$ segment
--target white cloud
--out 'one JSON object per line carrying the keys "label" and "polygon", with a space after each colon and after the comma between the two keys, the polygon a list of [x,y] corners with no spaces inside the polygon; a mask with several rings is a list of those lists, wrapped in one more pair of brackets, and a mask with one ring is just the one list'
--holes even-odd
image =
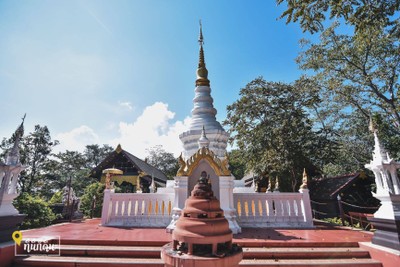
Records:
{"label": "white cloud", "polygon": [[55,139],[60,141],[60,145],[56,146],[55,152],[70,150],[83,151],[86,145],[95,144],[109,144],[114,147],[121,143],[122,148],[127,151],[140,158],[144,159],[147,154],[145,150],[158,145],[162,145],[165,151],[173,153],[177,158],[183,149],[182,144],[178,135],[187,130],[190,122],[189,116],[182,121],[173,121],[176,114],[168,109],[168,104],[157,102],[152,105],[145,108],[140,116],[132,123],[120,122],[118,126],[119,137],[104,142],[99,137],[90,127],[84,125],[67,132],[56,135]]}
{"label": "white cloud", "polygon": [[120,101],[118,102],[119,106],[120,106],[131,111],[132,110],[133,110],[132,104],[129,102],[124,102]]}
{"label": "white cloud", "polygon": [[68,132],[58,134],[55,138],[56,140],[61,141],[59,145],[55,147],[54,152],[59,152],[67,150],[74,151],[78,151],[83,152],[86,145],[95,144],[99,144],[99,139],[98,135],[94,131],[94,130],[89,127],[85,125],[79,127],[72,130]]}
{"label": "white cloud", "polygon": [[175,113],[169,110],[167,104],[161,102],[157,102],[152,105],[145,108],[142,114],[133,123],[119,122],[119,129],[120,137],[110,141],[111,145],[116,146],[117,144],[121,144],[122,148],[140,158],[144,158],[146,155],[146,149],[153,147],[157,145],[162,145],[165,150],[172,153],[176,156],[183,150],[179,135],[180,134],[188,129],[190,118],[187,118],[183,121],[179,121],[171,122],[175,116]]}

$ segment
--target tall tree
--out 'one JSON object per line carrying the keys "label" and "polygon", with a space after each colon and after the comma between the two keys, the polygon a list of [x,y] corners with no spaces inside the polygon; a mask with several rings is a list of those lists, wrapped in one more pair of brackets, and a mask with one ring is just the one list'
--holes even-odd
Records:
{"label": "tall tree", "polygon": [[54,191],[58,191],[67,186],[68,186],[70,181],[75,194],[79,196],[83,194],[85,187],[91,183],[95,182],[94,180],[88,177],[90,169],[86,167],[87,163],[86,159],[83,154],[76,151],[67,151],[55,154],[47,166],[47,171],[43,180],[43,182],[40,186],[40,190],[41,194],[48,199],[53,195]]}
{"label": "tall tree", "polygon": [[305,85],[306,90],[317,91],[321,98],[321,102],[318,106],[322,116],[320,121],[329,127],[333,132],[340,145],[340,158],[345,159],[338,163],[330,164],[325,170],[353,170],[370,158],[370,151],[371,137],[365,129],[371,115],[376,123],[383,141],[395,156],[400,157],[400,103],[399,99],[400,93],[399,75],[400,69],[400,0],[353,0],[349,1],[315,0],[301,0],[297,1],[283,0],[277,0],[278,4],[287,3],[287,8],[280,18],[287,18],[287,23],[298,22],[305,32],[320,33],[320,42],[312,44],[306,41],[301,41],[305,48],[297,60],[301,68],[313,75],[299,80]]}
{"label": "tall tree", "polygon": [[109,153],[110,153],[114,150],[110,145],[104,144],[101,146],[97,144],[93,144],[91,145],[86,145],[85,149],[83,154],[86,160],[86,167],[91,169],[95,167],[99,164],[101,163],[101,161],[107,157]]}
{"label": "tall tree", "polygon": [[310,172],[316,172],[320,166],[316,166],[313,160],[317,158],[321,161],[323,146],[333,145],[327,140],[321,141],[326,138],[313,132],[313,126],[306,113],[306,109],[312,102],[317,100],[311,95],[302,94],[301,90],[297,90],[294,86],[282,83],[268,82],[261,78],[257,78],[248,84],[240,92],[240,99],[227,107],[228,113],[224,124],[228,126],[231,134],[231,143],[233,139],[243,154],[244,161],[247,162],[247,168],[262,176],[279,177],[281,187],[289,191],[294,191],[298,188],[303,168],[307,168]]}
{"label": "tall tree", "polygon": [[309,0],[276,0],[278,5],[285,3],[287,8],[280,17],[285,18],[287,23],[294,22],[299,22],[303,30],[313,33],[323,31],[327,20],[342,19],[348,24],[354,27],[355,34],[365,36],[367,32],[385,27],[391,34],[399,36],[400,32],[400,18],[397,16],[400,9],[400,0]]}
{"label": "tall tree", "polygon": [[169,179],[173,179],[173,178],[176,174],[179,168],[178,161],[174,156],[172,153],[165,151],[163,147],[161,145],[157,145],[159,146],[156,146],[146,150],[148,155],[147,160],[148,163],[157,168],[161,170],[168,178]]}
{"label": "tall tree", "polygon": [[367,122],[372,111],[381,113],[391,120],[393,126],[399,129],[400,123],[399,77],[400,67],[400,46],[398,40],[389,36],[382,32],[370,36],[361,42],[354,37],[342,34],[336,34],[333,26],[325,31],[321,36],[321,43],[309,45],[307,50],[300,54],[298,62],[303,70],[312,70],[316,73],[312,78],[320,89],[320,93],[326,96],[325,98],[341,104],[341,109],[358,109],[365,117]]}
{"label": "tall tree", "polygon": [[246,164],[244,160],[242,155],[242,151],[238,149],[234,149],[228,153],[229,161],[229,165],[231,172],[237,180],[238,179],[242,179],[246,173]]}

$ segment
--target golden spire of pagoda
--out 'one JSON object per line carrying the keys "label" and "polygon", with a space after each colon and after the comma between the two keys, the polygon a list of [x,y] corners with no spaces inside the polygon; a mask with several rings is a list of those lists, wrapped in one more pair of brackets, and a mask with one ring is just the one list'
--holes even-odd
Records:
{"label": "golden spire of pagoda", "polygon": [[196,86],[208,86],[211,84],[210,83],[207,77],[208,77],[208,72],[206,68],[205,60],[204,59],[204,55],[203,44],[204,44],[202,31],[202,27],[201,20],[200,21],[200,28],[199,37],[198,41],[200,46],[199,57],[199,62],[197,72]]}

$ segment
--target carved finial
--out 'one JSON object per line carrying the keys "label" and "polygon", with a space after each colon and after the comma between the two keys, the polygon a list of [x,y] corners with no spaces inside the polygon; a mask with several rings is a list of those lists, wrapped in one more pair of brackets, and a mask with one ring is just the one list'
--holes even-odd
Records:
{"label": "carved finial", "polygon": [[390,157],[388,153],[385,149],[380,142],[378,135],[378,131],[375,127],[375,126],[371,116],[370,119],[369,126],[369,130],[373,133],[374,137],[374,150],[373,155],[374,161],[390,161]]}
{"label": "carved finial", "polygon": [[370,116],[369,124],[369,128],[370,132],[375,133],[376,129],[373,121],[372,116]]}
{"label": "carved finial", "polygon": [[14,144],[10,151],[8,151],[6,160],[6,164],[11,165],[16,165],[20,163],[20,159],[19,146],[20,141],[24,133],[24,121],[26,117],[26,112],[24,116],[22,119],[22,121],[18,128],[16,130],[14,134]]}
{"label": "carved finial", "polygon": [[279,186],[279,180],[278,175],[275,180],[275,185],[274,192],[280,192],[279,189],[280,191]]}
{"label": "carved finial", "polygon": [[308,177],[305,167],[303,173],[302,186],[301,184],[300,189],[308,189]]}
{"label": "carved finial", "polygon": [[199,33],[199,37],[198,41],[201,47],[204,43],[202,31],[202,27],[201,18],[199,21],[199,26],[200,28]]}
{"label": "carved finial", "polygon": [[118,154],[122,152],[122,148],[120,144],[119,143],[115,150]]}
{"label": "carved finial", "polygon": [[266,190],[266,194],[267,193],[272,191],[271,185],[271,181],[272,182],[270,177],[268,176],[267,180],[268,186]]}

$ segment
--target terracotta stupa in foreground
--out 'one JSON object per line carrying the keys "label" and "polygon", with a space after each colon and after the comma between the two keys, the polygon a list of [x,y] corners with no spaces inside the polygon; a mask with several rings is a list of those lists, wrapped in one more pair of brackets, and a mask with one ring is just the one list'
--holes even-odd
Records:
{"label": "terracotta stupa in foreground", "polygon": [[176,223],[176,227],[172,235],[173,242],[166,245],[162,248],[161,256],[166,266],[183,266],[187,267],[198,266],[206,266],[210,267],[225,266],[237,266],[242,258],[242,248],[232,245],[232,239],[233,235],[228,223],[224,216],[223,211],[220,207],[220,202],[214,195],[205,173],[203,172],[199,181],[191,193],[191,196],[186,200],[184,209],[181,216]]}

